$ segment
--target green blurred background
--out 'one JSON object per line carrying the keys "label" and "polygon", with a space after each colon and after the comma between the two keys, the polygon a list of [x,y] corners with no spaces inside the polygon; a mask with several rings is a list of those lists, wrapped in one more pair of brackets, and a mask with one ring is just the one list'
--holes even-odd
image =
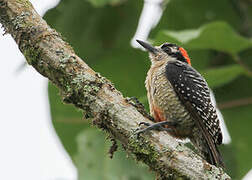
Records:
{"label": "green blurred background", "polygon": [[[222,145],[221,149],[226,165],[226,171],[234,179],[241,179],[252,167],[252,158],[251,154],[252,146],[251,134],[252,120],[252,26],[252,0],[213,0],[209,1],[195,0],[170,0],[163,3],[165,9],[159,23],[150,34],[149,38],[154,44],[158,45],[166,41],[176,43],[184,47],[188,52],[192,60],[192,65],[204,75],[215,94],[218,105],[223,115],[232,139],[231,145]],[[93,69],[112,81],[117,89],[121,91],[125,96],[135,96],[148,108],[144,83],[146,74],[150,64],[147,53],[131,47],[130,42],[135,33],[144,1],[140,0],[62,0],[58,6],[48,12],[44,17],[48,24],[60,32],[73,47],[78,55]],[[122,147],[115,153],[114,158],[110,159],[108,153],[111,142],[107,139],[107,135],[92,126],[89,120],[83,118],[82,112],[70,105],[66,105],[62,103],[57,89],[49,83],[49,94],[53,124],[56,131],[64,147],[69,154],[78,171],[78,179],[89,180],[111,180],[116,179],[128,180],[155,179],[155,175],[144,165],[135,161],[128,154],[124,152]]]}

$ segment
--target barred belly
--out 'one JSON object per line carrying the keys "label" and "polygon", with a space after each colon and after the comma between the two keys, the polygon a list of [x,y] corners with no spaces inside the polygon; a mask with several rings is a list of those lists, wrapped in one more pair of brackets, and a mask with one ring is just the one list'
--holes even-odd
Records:
{"label": "barred belly", "polygon": [[178,138],[185,138],[190,136],[191,132],[194,128],[195,127],[195,123],[193,119],[191,118],[190,114],[185,108],[182,104],[175,92],[172,86],[163,73],[164,73],[163,67],[162,69],[161,67],[159,72],[158,70],[153,76],[151,88],[152,88],[151,92],[152,94],[154,107],[159,109],[163,116],[166,121],[174,122],[178,125],[175,127],[170,127],[175,130],[174,131],[174,136]]}

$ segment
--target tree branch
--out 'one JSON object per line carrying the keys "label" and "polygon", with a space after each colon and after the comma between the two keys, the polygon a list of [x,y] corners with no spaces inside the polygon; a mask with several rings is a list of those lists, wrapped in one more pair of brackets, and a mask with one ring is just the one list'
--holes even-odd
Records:
{"label": "tree branch", "polygon": [[56,31],[49,27],[45,21],[37,14],[28,0],[0,0],[0,23],[2,23],[6,33],[10,33],[18,45],[21,52],[25,55],[27,62],[35,68],[38,72],[52,81],[60,90],[64,102],[73,104],[77,107],[85,111],[87,115],[93,117],[93,122],[97,127],[102,129],[121,142],[131,154],[135,155],[136,159],[141,161],[148,165],[151,169],[157,173],[160,179],[175,179],[179,178],[184,179],[231,179],[228,175],[223,172],[223,170],[209,164],[185,146],[180,144],[164,132],[152,132],[144,134],[138,137],[134,133],[139,123],[144,121],[151,122],[136,110],[137,109],[126,101],[120,92],[116,90],[112,84],[106,79],[95,72],[81,59],[75,54],[73,50],[61,37]]}

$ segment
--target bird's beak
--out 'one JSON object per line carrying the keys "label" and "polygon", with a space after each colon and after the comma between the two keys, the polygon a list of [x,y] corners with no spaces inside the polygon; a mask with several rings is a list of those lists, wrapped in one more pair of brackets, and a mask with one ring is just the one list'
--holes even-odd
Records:
{"label": "bird's beak", "polygon": [[151,53],[156,54],[157,54],[158,50],[154,47],[148,43],[144,42],[140,40],[135,40],[148,51]]}

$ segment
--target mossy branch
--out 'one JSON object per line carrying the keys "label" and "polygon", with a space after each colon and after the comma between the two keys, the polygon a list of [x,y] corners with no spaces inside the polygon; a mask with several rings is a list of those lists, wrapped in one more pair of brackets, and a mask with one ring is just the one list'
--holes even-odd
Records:
{"label": "mossy branch", "polygon": [[134,133],[137,128],[139,123],[144,121],[151,122],[135,109],[122,95],[109,81],[94,71],[81,59],[75,54],[73,50],[61,37],[56,31],[49,27],[45,21],[38,15],[31,4],[28,0],[0,0],[0,23],[2,23],[6,33],[10,33],[18,45],[21,52],[25,55],[27,62],[31,65],[41,74],[46,77],[58,87],[61,93],[64,102],[73,104],[77,107],[87,112],[89,116],[93,117],[93,122],[97,127],[102,129],[121,142],[127,150],[139,160],[148,165],[151,169],[157,173],[159,179],[231,179],[228,175],[223,172],[223,170],[209,164],[188,148],[180,144],[175,140],[164,132],[152,132],[144,134],[138,137]]}

